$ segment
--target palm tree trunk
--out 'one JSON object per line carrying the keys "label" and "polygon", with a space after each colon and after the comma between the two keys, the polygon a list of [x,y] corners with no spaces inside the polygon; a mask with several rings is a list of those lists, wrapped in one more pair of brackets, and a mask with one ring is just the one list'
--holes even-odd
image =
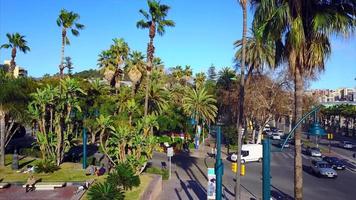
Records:
{"label": "palm tree trunk", "polygon": [[[302,130],[300,126],[296,129],[295,136],[295,144],[294,173],[294,187],[295,185],[294,191],[294,195],[296,200],[302,200],[303,196],[303,181],[302,172],[303,174],[302,167],[302,159],[301,155],[302,151],[301,146],[301,138]],[[294,123],[302,118],[303,96],[303,86],[302,73],[301,69],[299,65],[298,64],[295,68],[295,102]]]}
{"label": "palm tree trunk", "polygon": [[59,68],[60,72],[60,78],[63,78],[64,64],[64,55],[66,39],[66,30],[64,27],[62,30],[62,41],[61,56],[61,60]]}
{"label": "palm tree trunk", "polygon": [[148,45],[147,54],[147,82],[145,94],[145,103],[144,112],[144,116],[147,116],[148,112],[148,100],[150,88],[150,82],[151,82],[150,78],[152,66],[154,50],[153,41],[154,38],[152,37],[150,37],[150,40]]}
{"label": "palm tree trunk", "polygon": [[237,132],[238,130],[237,136],[238,140],[237,143],[238,147],[237,154],[237,163],[238,163],[237,167],[237,171],[235,175],[236,179],[235,190],[235,200],[240,200],[240,187],[241,181],[240,176],[241,164],[241,148],[242,132],[243,118],[244,110],[243,112],[244,104],[244,95],[245,91],[244,87],[245,75],[245,62],[246,44],[247,22],[247,4],[246,0],[242,0],[244,1],[238,1],[242,3],[241,4],[243,12],[243,23],[242,44],[242,52],[241,69],[240,88],[239,97],[238,108],[239,110],[237,120]]}
{"label": "palm tree trunk", "polygon": [[12,59],[11,58],[9,72],[13,75],[14,70],[16,66],[15,59],[16,55],[16,51],[17,53],[15,46],[13,49],[12,47],[12,51],[11,55]]}
{"label": "palm tree trunk", "polygon": [[[5,112],[4,112],[1,110],[0,111],[0,166],[5,166]],[[1,108],[1,104],[0,107]]]}

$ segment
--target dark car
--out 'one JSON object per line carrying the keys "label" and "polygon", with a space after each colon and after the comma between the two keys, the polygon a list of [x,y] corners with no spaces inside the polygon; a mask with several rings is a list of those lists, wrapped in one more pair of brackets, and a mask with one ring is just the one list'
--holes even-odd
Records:
{"label": "dark car", "polygon": [[327,162],[331,165],[333,169],[343,170],[345,169],[345,165],[343,161],[336,157],[330,157],[326,156],[322,159]]}

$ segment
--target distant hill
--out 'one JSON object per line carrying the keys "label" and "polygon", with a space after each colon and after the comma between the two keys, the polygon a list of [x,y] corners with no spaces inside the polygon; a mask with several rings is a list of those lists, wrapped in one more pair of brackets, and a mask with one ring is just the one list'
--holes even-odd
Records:
{"label": "distant hill", "polygon": [[90,78],[101,78],[99,79],[103,78],[103,76],[98,70],[90,69],[89,70],[85,70],[80,72],[75,73],[71,76],[85,79]]}

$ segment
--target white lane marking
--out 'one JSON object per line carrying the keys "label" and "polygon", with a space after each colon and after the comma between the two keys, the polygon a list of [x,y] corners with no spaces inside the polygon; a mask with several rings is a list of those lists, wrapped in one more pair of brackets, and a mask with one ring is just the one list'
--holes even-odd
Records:
{"label": "white lane marking", "polygon": [[308,160],[311,159],[307,156],[303,154],[301,154],[303,158]]}
{"label": "white lane marking", "polygon": [[288,158],[287,154],[283,153],[281,153],[284,158],[288,159],[289,157]]}

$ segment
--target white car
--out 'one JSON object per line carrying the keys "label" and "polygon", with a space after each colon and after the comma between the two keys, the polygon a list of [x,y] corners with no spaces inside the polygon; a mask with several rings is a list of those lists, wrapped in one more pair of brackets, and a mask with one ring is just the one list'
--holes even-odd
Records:
{"label": "white car", "polygon": [[339,146],[346,149],[352,149],[353,148],[353,144],[351,142],[347,141],[344,141],[340,143]]}
{"label": "white car", "polygon": [[273,140],[280,140],[281,138],[281,136],[277,133],[273,133],[272,136],[271,136]]}
{"label": "white car", "polygon": [[277,133],[278,134],[281,136],[285,135],[283,134],[285,133],[281,130],[278,130]]}

